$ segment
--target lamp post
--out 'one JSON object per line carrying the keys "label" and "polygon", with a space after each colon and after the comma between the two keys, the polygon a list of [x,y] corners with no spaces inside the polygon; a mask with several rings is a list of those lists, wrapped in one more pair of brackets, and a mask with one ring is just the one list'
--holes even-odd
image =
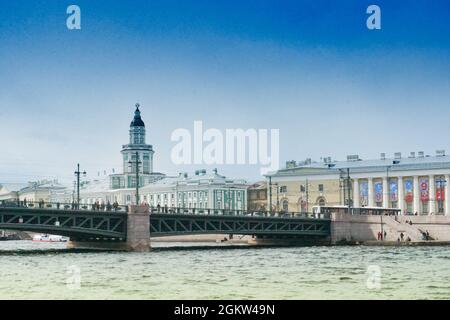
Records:
{"label": "lamp post", "polygon": [[269,212],[272,213],[272,178],[269,174]]}
{"label": "lamp post", "polygon": [[[347,202],[347,213],[350,214],[351,212],[351,205],[352,207],[351,198],[351,193],[350,195],[351,190],[350,181],[351,183],[350,176],[350,168],[338,168],[340,179],[344,180],[343,190],[344,192],[344,205],[346,204],[345,202]],[[328,168],[332,168],[336,165],[334,164],[328,164]],[[346,174],[345,180],[341,177],[345,174]]]}
{"label": "lamp post", "polygon": [[136,192],[136,205],[139,205],[139,164],[141,164],[141,162],[139,160],[139,155],[137,151],[135,153],[135,161],[129,161],[129,164],[132,165],[134,164],[135,165],[135,169],[136,189],[135,194]]}
{"label": "lamp post", "polygon": [[77,209],[79,208],[80,200],[80,174],[86,175],[86,171],[81,172],[80,169],[80,165],[78,162],[77,166],[77,170],[73,173],[76,175],[77,179]]}
{"label": "lamp post", "polygon": [[[392,163],[392,165],[387,165],[386,168],[387,189],[385,192],[387,193],[387,199],[386,208],[389,208],[389,204],[388,204],[391,198],[391,193],[389,179],[389,170],[392,169],[393,166],[399,164],[400,162],[400,160],[393,160]],[[400,199],[396,200],[399,201]]]}
{"label": "lamp post", "polygon": [[274,183],[273,185],[277,186],[276,187],[276,212],[279,212],[280,211],[279,202],[279,183]]}

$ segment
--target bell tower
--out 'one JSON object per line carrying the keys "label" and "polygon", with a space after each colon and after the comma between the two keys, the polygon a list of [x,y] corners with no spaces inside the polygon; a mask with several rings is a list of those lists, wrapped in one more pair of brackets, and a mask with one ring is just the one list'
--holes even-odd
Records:
{"label": "bell tower", "polygon": [[[128,174],[136,173],[136,166],[130,164],[130,162],[136,162],[136,160],[140,162],[139,169],[139,173],[144,174],[151,174],[153,171],[153,156],[154,152],[151,145],[146,144],[146,136],[145,124],[141,118],[140,105],[136,102],[135,108],[134,117],[130,124],[129,135],[129,143],[123,146],[121,152],[123,159],[123,173]],[[136,154],[137,152],[138,159],[136,159]]]}

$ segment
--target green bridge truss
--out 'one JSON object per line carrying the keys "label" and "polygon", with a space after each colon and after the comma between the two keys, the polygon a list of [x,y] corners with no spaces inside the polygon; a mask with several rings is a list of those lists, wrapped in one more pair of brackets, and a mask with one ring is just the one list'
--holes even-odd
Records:
{"label": "green bridge truss", "polygon": [[[322,219],[288,216],[260,216],[232,214],[222,215],[195,213],[158,213],[152,212],[150,216],[150,236],[192,235],[197,234],[223,234],[283,236],[298,236],[315,238],[320,237],[326,237],[330,235],[330,219]],[[10,208],[0,208],[0,229],[18,230],[67,236],[73,239],[112,239],[122,241],[126,240],[127,232],[127,213],[123,212],[76,210],[59,210],[52,208],[48,209]]]}

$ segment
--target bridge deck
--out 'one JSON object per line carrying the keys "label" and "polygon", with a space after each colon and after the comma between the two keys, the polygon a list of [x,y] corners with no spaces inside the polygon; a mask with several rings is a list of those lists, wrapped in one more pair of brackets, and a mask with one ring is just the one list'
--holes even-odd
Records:
{"label": "bridge deck", "polygon": [[[171,213],[152,210],[150,214],[150,236],[188,235],[193,234],[226,234],[257,235],[290,236],[319,237],[326,237],[330,235],[330,219],[311,218],[304,216],[279,214],[275,216],[267,214],[263,215],[247,213],[243,211],[209,210],[196,210],[177,209]],[[0,229],[9,229],[61,235],[71,237],[75,239],[115,239],[125,241],[127,236],[127,215],[126,211],[73,210],[63,206],[53,207],[44,208],[0,207]]]}

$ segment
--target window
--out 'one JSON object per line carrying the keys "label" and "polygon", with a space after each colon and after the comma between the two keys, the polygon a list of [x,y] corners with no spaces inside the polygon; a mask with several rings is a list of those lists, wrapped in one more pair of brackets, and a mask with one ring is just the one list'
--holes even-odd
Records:
{"label": "window", "polygon": [[280,186],[280,193],[286,193],[287,191],[287,186]]}
{"label": "window", "polygon": [[288,212],[289,207],[288,200],[283,200],[282,205],[282,209],[284,212]]}
{"label": "window", "polygon": [[318,190],[319,192],[323,192],[324,191],[324,187],[323,184],[319,184],[318,186]]}

